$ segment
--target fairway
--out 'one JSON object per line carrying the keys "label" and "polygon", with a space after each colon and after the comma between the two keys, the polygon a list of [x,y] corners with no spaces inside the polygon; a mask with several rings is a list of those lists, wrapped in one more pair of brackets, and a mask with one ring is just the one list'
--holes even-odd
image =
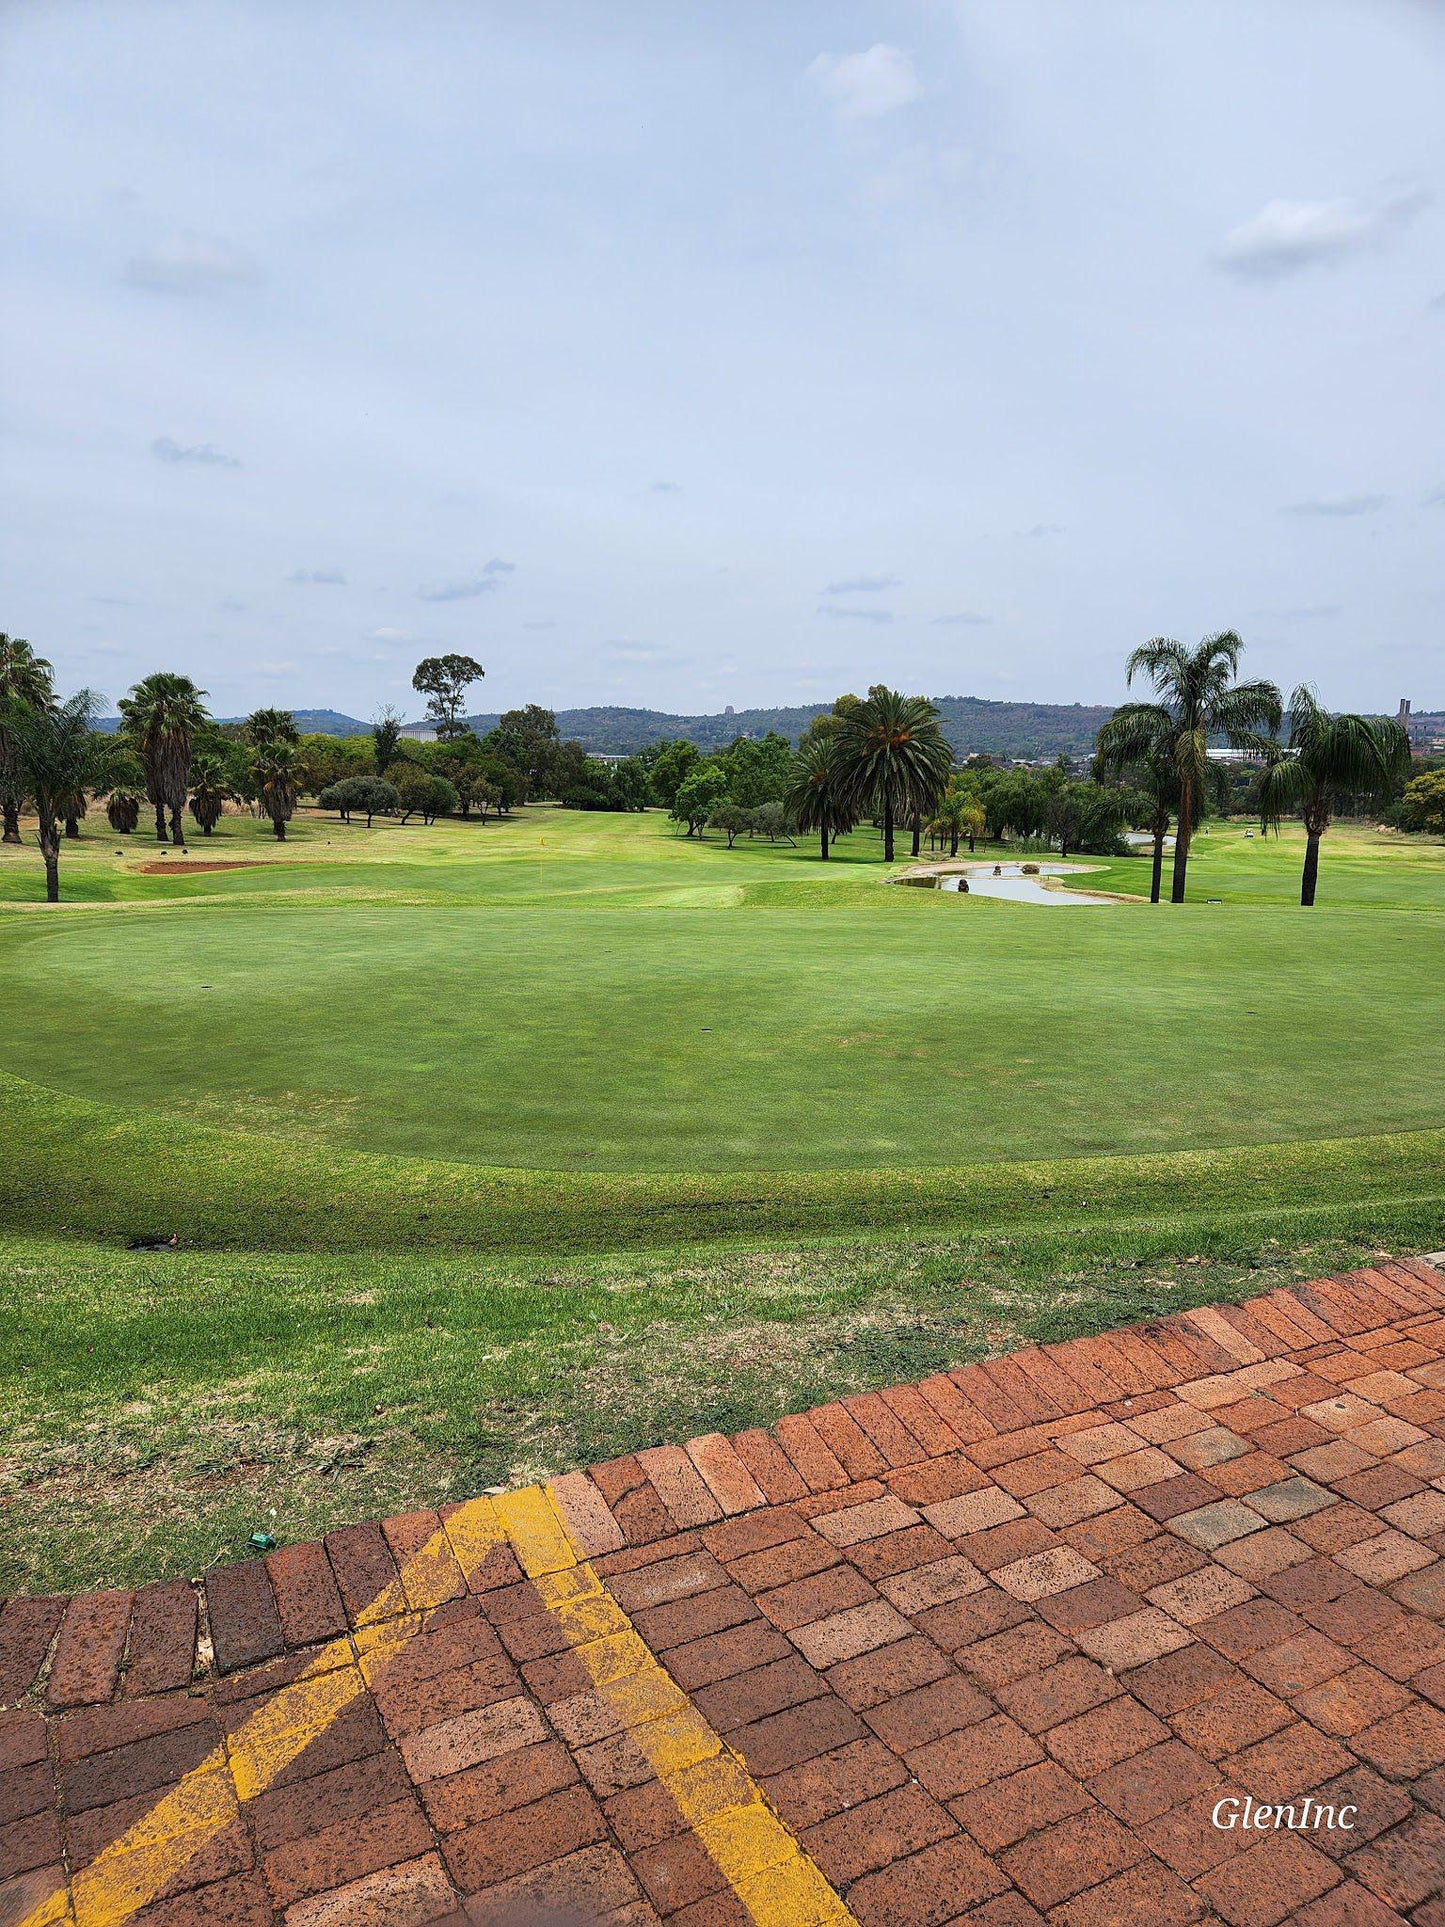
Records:
{"label": "fairway", "polygon": [[[1174,908],[1122,904],[1081,917],[1054,917],[1031,906],[886,887],[877,862],[821,866],[809,851],[681,842],[657,815],[598,819],[540,811],[499,830],[440,825],[407,845],[397,830],[367,840],[379,864],[338,863],[316,824],[302,859],[186,878],[121,876],[123,886],[187,895],[5,920],[0,967],[24,992],[25,1019],[0,1040],[0,1070],[68,1094],[212,1127],[481,1166],[629,1172],[832,1170],[1117,1154],[1422,1129],[1445,1122],[1445,1097],[1428,1039],[1445,1031],[1445,957],[1437,878],[1382,856],[1338,865],[1342,900],[1310,914],[1261,900],[1261,880],[1287,880],[1292,850],[1205,843],[1197,882],[1226,900]],[[1098,871],[1112,889],[1139,888],[1143,858]]]}
{"label": "fairway", "polygon": [[[288,1540],[366,1515],[437,1502],[706,1429],[766,1423],[840,1389],[882,1386],[1031,1337],[1062,1336],[1445,1242],[1445,1106],[1436,1041],[1445,1029],[1445,848],[1344,826],[1329,837],[1318,910],[1298,910],[1299,833],[1265,843],[1223,823],[1201,838],[1184,908],[1128,901],[1081,916],[888,884],[876,836],[860,829],[825,867],[809,845],[681,840],[659,814],[617,818],[533,807],[507,823],[354,827],[304,814],[281,846],[255,821],[230,815],[191,859],[253,866],[205,871],[89,822],[64,854],[65,902],[45,908],[33,851],[0,850],[0,963],[14,1020],[0,1028],[0,1317],[11,1336],[0,1384],[0,1589],[123,1583],[238,1556],[258,1523]],[[1147,859],[1090,862],[1081,884],[1136,898],[1148,888]],[[129,1239],[175,1233],[178,1253],[128,1253]]]}

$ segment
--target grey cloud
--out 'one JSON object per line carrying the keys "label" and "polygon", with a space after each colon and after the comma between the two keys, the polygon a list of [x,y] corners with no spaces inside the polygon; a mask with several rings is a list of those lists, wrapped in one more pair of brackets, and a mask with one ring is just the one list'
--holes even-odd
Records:
{"label": "grey cloud", "polygon": [[657,494],[676,494],[681,493],[681,485],[671,481],[654,481],[650,486],[650,492]]}
{"label": "grey cloud", "polygon": [[300,585],[310,584],[343,586],[347,584],[347,576],[341,570],[312,570],[298,569],[285,578],[289,583]]}
{"label": "grey cloud", "polygon": [[1445,505],[1445,486],[1428,493],[1424,499],[1426,506],[1440,506]]}
{"label": "grey cloud", "polygon": [[830,583],[825,586],[823,593],[829,595],[882,592],[901,585],[900,579],[894,576],[864,576]]}
{"label": "grey cloud", "polygon": [[515,572],[515,564],[498,558],[492,558],[475,576],[428,588],[419,588],[416,593],[421,600],[433,603],[472,599],[494,591],[500,586],[500,577]]}
{"label": "grey cloud", "polygon": [[1049,523],[1037,523],[1020,533],[1027,539],[1040,539],[1060,535],[1065,532],[1065,525]]}
{"label": "grey cloud", "polygon": [[169,436],[157,438],[152,444],[152,451],[157,458],[169,464],[191,464],[239,469],[242,465],[239,459],[218,449],[211,444],[181,445]]}
{"label": "grey cloud", "polygon": [[985,626],[992,622],[992,616],[971,612],[958,612],[938,616],[932,619],[932,626]]}
{"label": "grey cloud", "polygon": [[876,624],[886,624],[892,621],[892,611],[827,604],[819,604],[816,611],[818,615],[834,619],[851,619],[864,621]]}
{"label": "grey cloud", "polygon": [[1309,500],[1287,506],[1280,512],[1291,515],[1306,517],[1353,518],[1377,513],[1386,506],[1389,498],[1381,493],[1337,498]]}
{"label": "grey cloud", "polygon": [[1269,201],[1255,217],[1227,234],[1216,256],[1218,266],[1242,278],[1260,281],[1278,280],[1320,263],[1341,259],[1381,244],[1429,205],[1430,195],[1414,188],[1371,203],[1347,198],[1319,202]]}
{"label": "grey cloud", "polygon": [[254,285],[260,278],[257,265],[248,252],[224,240],[188,232],[126,261],[122,277],[128,284],[154,292],[191,296],[217,293],[235,287]]}

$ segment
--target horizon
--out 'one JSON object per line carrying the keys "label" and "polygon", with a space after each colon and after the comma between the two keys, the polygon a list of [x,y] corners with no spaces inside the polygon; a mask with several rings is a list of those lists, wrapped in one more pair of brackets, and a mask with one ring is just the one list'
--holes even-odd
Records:
{"label": "horizon", "polygon": [[229,0],[173,11],[94,0],[80,10],[13,7],[0,16],[0,212],[11,236],[0,322],[8,438],[0,553],[9,589],[0,624],[55,663],[61,683],[118,693],[162,662],[186,670],[228,715],[319,685],[346,712],[409,702],[412,663],[457,648],[485,663],[487,708],[632,706],[713,715],[767,681],[794,707],[881,679],[905,688],[974,688],[994,700],[1122,701],[1125,655],[1150,635],[1240,631],[1247,674],[1316,685],[1336,710],[1443,701],[1438,663],[1445,464],[1441,458],[1445,13],[1404,0],[1140,10],[1116,0],[1062,13],[1040,0],[737,8],[668,17],[629,0],[601,16],[571,0],[390,11],[321,0],[298,15]]}

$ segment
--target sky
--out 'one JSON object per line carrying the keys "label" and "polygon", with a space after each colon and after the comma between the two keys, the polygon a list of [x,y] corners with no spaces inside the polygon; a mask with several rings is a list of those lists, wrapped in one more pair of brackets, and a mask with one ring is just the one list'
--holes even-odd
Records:
{"label": "sky", "polygon": [[1124,656],[1147,637],[1238,629],[1250,673],[1315,684],[1330,707],[1445,707],[1441,569],[1445,550],[1445,0],[828,0],[458,0],[0,1],[0,625],[55,662],[59,684],[116,695],[157,667],[191,672],[222,715],[264,704],[421,713],[409,679],[420,656],[458,649],[486,665],[472,706],[623,704],[690,712],[825,700],[880,680],[927,693],[1058,702],[1120,700]]}

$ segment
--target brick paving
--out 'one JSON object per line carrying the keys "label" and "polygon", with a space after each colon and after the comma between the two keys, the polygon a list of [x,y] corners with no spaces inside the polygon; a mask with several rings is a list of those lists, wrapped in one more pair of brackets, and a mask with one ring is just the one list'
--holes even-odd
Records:
{"label": "brick paving", "polygon": [[[1088,1339],[1024,1351],[740,1434],[645,1450],[525,1495],[360,1525],[188,1582],[0,1605],[0,1927],[380,1927],[525,1918],[531,1904],[616,1927],[805,1927],[810,1920],[876,1927],[1155,1927],[1212,1919],[1237,1927],[1445,1927],[1445,1271],[1403,1261]],[[1352,1807],[1351,1830],[1223,1830],[1210,1818],[1220,1799]]]}

